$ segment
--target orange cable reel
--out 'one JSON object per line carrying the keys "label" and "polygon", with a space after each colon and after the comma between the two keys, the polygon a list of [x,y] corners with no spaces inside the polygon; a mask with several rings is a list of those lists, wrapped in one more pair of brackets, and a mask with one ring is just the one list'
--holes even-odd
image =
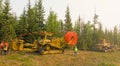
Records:
{"label": "orange cable reel", "polygon": [[70,46],[75,46],[76,45],[78,41],[78,37],[77,33],[73,31],[70,31],[66,33],[64,37],[67,44],[72,45]]}

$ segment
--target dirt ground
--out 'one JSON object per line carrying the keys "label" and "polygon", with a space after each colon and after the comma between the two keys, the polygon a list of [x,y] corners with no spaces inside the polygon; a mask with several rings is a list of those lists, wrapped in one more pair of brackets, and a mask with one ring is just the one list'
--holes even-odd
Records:
{"label": "dirt ground", "polygon": [[21,51],[23,52],[17,51],[17,52],[15,51],[8,55],[0,55],[0,66],[120,66],[120,51],[106,53],[102,52],[90,51],[80,51],[79,49],[77,56],[74,56],[73,54],[73,50],[65,50],[65,53],[63,54],[55,54],[41,55],[37,54],[39,53],[31,52],[25,52]]}

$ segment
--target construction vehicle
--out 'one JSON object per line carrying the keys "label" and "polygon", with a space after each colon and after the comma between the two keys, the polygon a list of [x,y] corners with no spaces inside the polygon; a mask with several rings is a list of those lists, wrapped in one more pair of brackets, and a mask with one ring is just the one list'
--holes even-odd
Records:
{"label": "construction vehicle", "polygon": [[104,39],[100,39],[98,43],[97,45],[96,43],[96,50],[99,51],[107,52],[110,51],[114,51],[116,48],[116,46],[111,44]]}
{"label": "construction vehicle", "polygon": [[38,52],[42,55],[43,54],[56,53],[63,53],[64,51],[63,46],[64,48],[64,38],[63,37],[61,38],[52,37],[52,33],[44,32],[43,31],[41,38],[38,39],[38,45],[37,43],[38,47],[37,45],[38,49]]}
{"label": "construction vehicle", "polygon": [[64,51],[63,47],[64,45],[64,38],[60,38],[52,37],[52,33],[44,31],[45,32],[35,32],[27,34],[23,34],[25,35],[34,34],[39,34],[39,38],[35,40],[34,41],[31,45],[31,43],[26,43],[25,41],[18,38],[15,38],[12,43],[12,49],[14,50],[21,51],[25,50],[30,51],[38,51],[42,56],[42,54],[57,53],[63,53]]}

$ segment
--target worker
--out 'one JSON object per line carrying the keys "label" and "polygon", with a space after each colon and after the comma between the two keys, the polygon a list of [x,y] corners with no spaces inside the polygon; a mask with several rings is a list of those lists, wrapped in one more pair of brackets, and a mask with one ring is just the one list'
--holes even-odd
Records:
{"label": "worker", "polygon": [[76,45],[74,48],[74,56],[77,56],[77,53],[78,49]]}
{"label": "worker", "polygon": [[2,54],[6,55],[8,50],[9,45],[7,41],[6,42],[3,40],[0,45],[1,53]]}
{"label": "worker", "polygon": [[4,49],[3,49],[5,56],[8,52],[8,49],[9,45],[7,41],[6,40],[4,47]]}

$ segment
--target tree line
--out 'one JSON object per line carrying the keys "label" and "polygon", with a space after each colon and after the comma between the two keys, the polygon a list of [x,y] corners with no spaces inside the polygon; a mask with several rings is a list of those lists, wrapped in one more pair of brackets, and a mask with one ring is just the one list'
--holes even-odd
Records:
{"label": "tree line", "polygon": [[[42,0],[38,0],[36,1],[34,6],[31,6],[31,4],[30,0],[28,0],[27,6],[25,7],[23,13],[17,19],[17,16],[11,12],[12,7],[10,7],[10,0],[5,0],[4,2],[1,0],[0,1],[0,41],[5,40],[11,43],[14,38],[19,35],[28,33],[33,32],[44,31],[51,32],[55,34],[54,36],[57,37],[63,37],[66,32],[69,31],[76,31],[78,35],[79,39],[77,45],[77,46],[79,49],[88,50],[94,50],[96,42],[97,44],[99,40],[100,39],[105,39],[112,44],[118,45],[119,47],[120,43],[120,34],[119,29],[116,25],[114,28],[114,30],[109,30],[107,29],[103,30],[103,28],[102,24],[98,21],[98,17],[100,17],[96,14],[94,15],[93,20],[94,21],[89,21],[87,22],[83,21],[81,17],[79,16],[78,15],[78,20],[74,21],[75,25],[73,25],[71,16],[70,15],[70,10],[68,5],[65,12],[65,20],[59,19],[56,13],[51,9],[50,8],[49,15],[48,14],[47,19],[44,18],[45,14],[44,7],[42,3]],[[39,37],[36,35],[30,35],[28,36],[22,37],[20,38],[26,40],[26,42],[32,42]],[[96,24],[99,27],[97,28],[96,29]]]}

